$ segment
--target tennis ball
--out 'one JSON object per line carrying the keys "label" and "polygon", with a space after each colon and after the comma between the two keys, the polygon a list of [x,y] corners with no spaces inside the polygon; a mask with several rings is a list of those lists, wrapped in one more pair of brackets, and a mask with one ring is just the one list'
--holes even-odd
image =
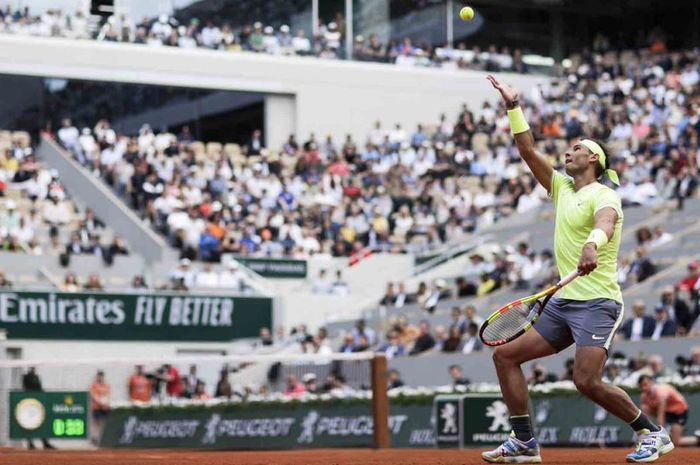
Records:
{"label": "tennis ball", "polygon": [[464,21],[468,21],[472,20],[474,16],[474,9],[468,6],[466,6],[461,9],[459,14],[461,19]]}

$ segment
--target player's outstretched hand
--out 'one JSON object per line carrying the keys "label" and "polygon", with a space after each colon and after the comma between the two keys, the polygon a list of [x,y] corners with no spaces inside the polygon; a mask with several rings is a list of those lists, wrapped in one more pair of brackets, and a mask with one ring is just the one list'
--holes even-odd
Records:
{"label": "player's outstretched hand", "polygon": [[597,266],[597,251],[595,245],[588,243],[584,245],[578,265],[578,269],[581,276],[589,275]]}
{"label": "player's outstretched hand", "polygon": [[493,87],[499,91],[503,99],[507,106],[513,101],[518,99],[519,93],[516,89],[509,85],[500,83],[493,75],[487,75],[487,80],[491,83]]}

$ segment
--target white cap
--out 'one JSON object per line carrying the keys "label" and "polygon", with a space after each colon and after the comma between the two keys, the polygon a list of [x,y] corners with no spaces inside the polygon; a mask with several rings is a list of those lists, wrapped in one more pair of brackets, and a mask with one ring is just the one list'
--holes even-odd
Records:
{"label": "white cap", "polygon": [[290,30],[289,26],[285,24],[284,24],[280,27],[280,31],[284,33],[288,33]]}

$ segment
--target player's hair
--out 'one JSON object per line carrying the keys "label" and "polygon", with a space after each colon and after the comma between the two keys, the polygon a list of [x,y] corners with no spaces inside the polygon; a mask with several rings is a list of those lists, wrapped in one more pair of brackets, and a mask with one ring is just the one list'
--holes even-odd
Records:
{"label": "player's hair", "polygon": [[653,382],[653,378],[651,376],[644,374],[640,376],[639,377],[637,382],[638,386],[641,386],[644,381],[647,380],[652,380]]}
{"label": "player's hair", "polygon": [[606,170],[610,168],[610,154],[607,149],[601,141],[594,139],[590,139],[598,144],[606,155],[605,160],[605,167],[603,168],[600,163],[596,163],[595,168],[595,172],[596,178],[600,178],[604,174]]}

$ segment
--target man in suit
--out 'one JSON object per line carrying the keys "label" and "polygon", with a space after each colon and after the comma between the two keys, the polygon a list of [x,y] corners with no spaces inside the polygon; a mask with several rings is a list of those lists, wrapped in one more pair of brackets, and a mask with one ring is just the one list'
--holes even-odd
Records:
{"label": "man in suit", "polygon": [[629,271],[628,275],[636,277],[636,282],[642,282],[652,275],[656,272],[656,267],[651,260],[646,257],[646,249],[642,246],[638,246],[636,250],[636,258],[630,265]]}
{"label": "man in suit", "polygon": [[687,333],[698,315],[694,311],[693,313],[683,299],[679,299],[674,290],[673,286],[667,286],[663,288],[660,301],[660,305],[665,307],[671,320],[675,320],[680,329],[681,327],[685,333]]}
{"label": "man in suit", "polygon": [[652,340],[657,340],[663,337],[668,337],[676,335],[677,326],[675,321],[669,317],[666,307],[660,304],[655,307],[655,325],[653,333],[651,337]]}
{"label": "man in suit", "polygon": [[623,325],[621,328],[621,332],[626,339],[635,341],[652,337],[655,327],[655,322],[654,318],[645,314],[645,304],[643,300],[636,300],[633,305],[633,310],[634,316],[629,318]]}

